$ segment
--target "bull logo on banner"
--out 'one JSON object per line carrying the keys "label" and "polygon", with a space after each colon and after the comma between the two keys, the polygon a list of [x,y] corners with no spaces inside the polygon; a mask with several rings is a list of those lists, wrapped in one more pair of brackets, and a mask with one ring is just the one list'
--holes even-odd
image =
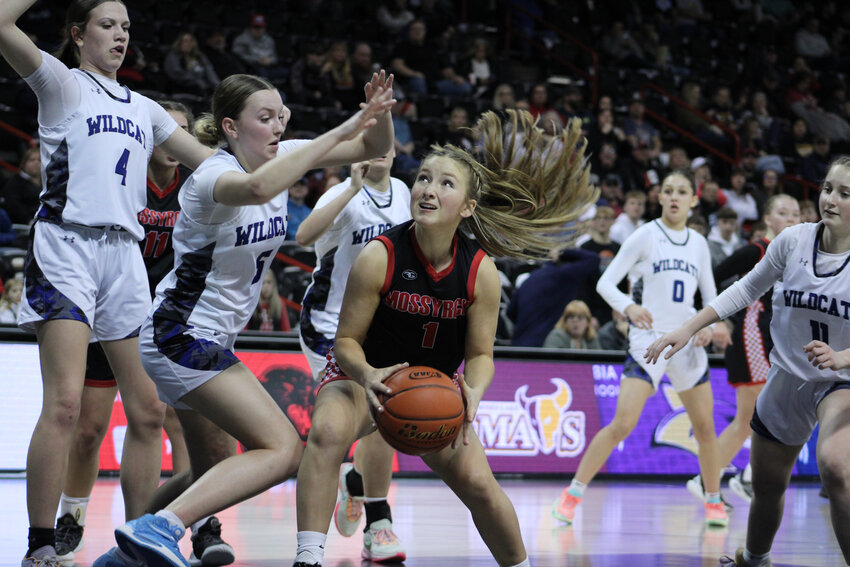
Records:
{"label": "bull logo on banner", "polygon": [[529,385],[522,385],[515,392],[513,401],[481,401],[474,425],[488,456],[532,456],[542,454],[549,455],[553,453],[560,457],[574,457],[581,453],[585,446],[586,415],[583,411],[569,410],[574,400],[572,391],[568,383],[562,378],[549,378],[555,390],[548,394],[527,395]]}

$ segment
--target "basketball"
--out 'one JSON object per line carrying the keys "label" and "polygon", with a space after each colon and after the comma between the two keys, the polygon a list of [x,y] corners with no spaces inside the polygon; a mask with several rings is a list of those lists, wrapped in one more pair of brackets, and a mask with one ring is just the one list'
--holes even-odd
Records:
{"label": "basketball", "polygon": [[451,378],[438,370],[425,366],[412,366],[400,370],[383,381],[392,391],[391,395],[378,394],[378,398],[385,411],[374,416],[377,427],[386,441],[397,450],[412,455],[423,455],[441,450],[452,442],[460,431],[465,417],[465,410],[461,393]]}

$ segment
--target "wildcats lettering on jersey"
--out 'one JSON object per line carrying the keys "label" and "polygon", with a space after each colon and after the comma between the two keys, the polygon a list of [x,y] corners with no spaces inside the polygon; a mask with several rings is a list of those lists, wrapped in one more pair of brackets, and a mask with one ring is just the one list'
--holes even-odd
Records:
{"label": "wildcats lettering on jersey", "polygon": [[393,225],[386,223],[370,226],[352,232],[352,245],[364,244],[364,243],[381,234],[392,227]]}
{"label": "wildcats lettering on jersey", "polygon": [[273,218],[268,219],[268,224],[264,221],[260,221],[244,226],[236,226],[236,240],[235,247],[266,240],[283,235],[285,232],[285,221],[283,217],[278,216]]}
{"label": "wildcats lettering on jersey", "polygon": [[103,114],[95,117],[86,119],[89,129],[88,136],[103,133],[114,133],[125,134],[134,139],[143,146],[146,147],[146,137],[144,132],[130,120],[122,117]]}
{"label": "wildcats lettering on jersey", "polygon": [[850,320],[850,302],[834,298],[821,294],[797,290],[783,289],[783,296],[786,307],[805,309],[816,311],[847,320]]}
{"label": "wildcats lettering on jersey", "polygon": [[699,277],[699,269],[693,264],[686,260],[676,259],[663,259],[653,263],[653,273],[656,273],[668,271],[681,271],[692,275],[698,279]]}
{"label": "wildcats lettering on jersey", "polygon": [[464,316],[470,302],[468,299],[459,298],[452,300],[443,300],[430,296],[394,290],[386,295],[383,301],[386,306],[397,311],[445,319],[454,319]]}
{"label": "wildcats lettering on jersey", "polygon": [[147,208],[145,208],[137,215],[140,223],[147,226],[174,227],[181,211],[158,211]]}

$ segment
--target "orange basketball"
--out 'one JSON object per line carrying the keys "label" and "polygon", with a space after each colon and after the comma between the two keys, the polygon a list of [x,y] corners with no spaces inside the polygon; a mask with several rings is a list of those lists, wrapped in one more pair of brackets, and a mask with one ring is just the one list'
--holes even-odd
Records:
{"label": "orange basketball", "polygon": [[423,455],[438,451],[450,444],[460,431],[465,415],[464,403],[460,392],[451,378],[438,370],[425,366],[412,366],[398,371],[383,382],[393,391],[390,395],[377,395],[385,411],[376,415],[376,426],[386,441],[397,450],[412,455]]}

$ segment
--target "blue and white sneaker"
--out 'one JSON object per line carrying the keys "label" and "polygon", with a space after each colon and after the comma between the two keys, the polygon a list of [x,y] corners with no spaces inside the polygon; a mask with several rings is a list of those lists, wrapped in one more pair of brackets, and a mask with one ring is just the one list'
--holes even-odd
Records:
{"label": "blue and white sneaker", "polygon": [[164,518],[150,514],[146,514],[139,518],[131,521],[116,529],[115,534],[118,547],[127,555],[138,558],[141,562],[149,567],[190,567],[189,563],[182,555],[177,544],[186,530],[172,525]]}
{"label": "blue and white sneaker", "polygon": [[126,554],[117,547],[113,547],[106,553],[96,559],[92,565],[92,567],[144,567],[144,563]]}

